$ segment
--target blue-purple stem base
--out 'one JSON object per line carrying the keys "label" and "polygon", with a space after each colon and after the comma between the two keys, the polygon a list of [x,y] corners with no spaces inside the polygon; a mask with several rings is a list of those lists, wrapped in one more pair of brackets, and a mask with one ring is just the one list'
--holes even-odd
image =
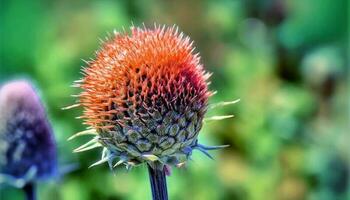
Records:
{"label": "blue-purple stem base", "polygon": [[148,166],[148,169],[150,181],[152,192],[152,196],[153,200],[168,200],[167,185],[166,181],[166,177],[165,170],[163,169],[159,169],[156,167],[152,168],[150,165],[146,165]]}

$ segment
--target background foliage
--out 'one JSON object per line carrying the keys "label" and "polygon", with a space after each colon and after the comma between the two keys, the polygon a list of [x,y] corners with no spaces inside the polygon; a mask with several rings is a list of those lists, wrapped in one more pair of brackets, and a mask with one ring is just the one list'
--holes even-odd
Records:
{"label": "background foliage", "polygon": [[[240,98],[241,102],[233,106],[215,110],[207,115],[235,114],[236,118],[205,124],[199,139],[210,145],[229,143],[230,147],[215,153],[215,161],[211,161],[199,153],[194,153],[193,159],[186,169],[175,169],[172,176],[168,178],[171,199],[247,199],[252,200],[275,199],[296,200],[302,199],[333,200],[349,198],[349,140],[349,68],[347,47],[349,43],[348,36],[348,1],[344,0],[254,0],[190,1],[186,0],[168,1],[143,0],[135,1],[108,1],[62,0],[58,1],[30,0],[0,0],[0,82],[23,77],[30,79],[36,84],[47,107],[57,140],[61,165],[69,163],[78,163],[80,167],[57,182],[39,184],[39,198],[52,200],[125,199],[150,199],[150,192],[146,167],[139,167],[129,172],[119,168],[114,177],[105,165],[88,170],[88,165],[98,159],[99,151],[74,155],[71,150],[89,138],[81,138],[71,142],[65,141],[69,136],[85,128],[75,117],[80,115],[81,110],[64,111],[59,109],[74,102],[70,95],[80,92],[68,86],[80,77],[80,66],[85,64],[82,60],[92,57],[99,44],[98,38],[103,38],[114,29],[121,30],[123,26],[128,28],[131,24],[153,26],[153,22],[170,25],[177,24],[181,30],[195,40],[195,44],[202,57],[202,61],[209,71],[214,72],[210,89],[219,91],[210,102],[226,101]],[[5,188],[0,191],[0,199],[23,199],[21,190]]]}

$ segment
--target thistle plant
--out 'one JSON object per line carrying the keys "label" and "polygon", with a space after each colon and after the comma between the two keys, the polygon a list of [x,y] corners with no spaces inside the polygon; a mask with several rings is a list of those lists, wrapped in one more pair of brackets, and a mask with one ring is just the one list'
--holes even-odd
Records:
{"label": "thistle plant", "polygon": [[[78,96],[78,103],[67,108],[82,106],[84,110],[81,117],[89,128],[72,136],[70,139],[83,135],[93,135],[93,139],[73,151],[80,152],[100,147],[103,149],[101,159],[90,166],[95,166],[107,162],[111,169],[119,165],[125,165],[127,169],[137,165],[145,163],[148,167],[152,189],[153,199],[167,199],[166,176],[172,166],[182,167],[191,156],[193,150],[197,149],[210,157],[208,150],[218,149],[226,146],[206,146],[198,142],[198,134],[202,127],[205,113],[209,107],[208,98],[214,93],[208,90],[208,80],[211,74],[206,72],[200,62],[199,54],[194,54],[193,42],[181,32],[180,34],[175,26],[169,28],[156,26],[152,29],[131,27],[131,34],[115,32],[113,36],[102,43],[101,49],[96,52],[96,58],[86,62],[87,66],[82,71],[84,77],[73,85],[83,90]],[[233,117],[231,115],[208,118],[213,120]],[[218,105],[228,105],[237,101],[222,103]]]}
{"label": "thistle plant", "polygon": [[0,186],[3,184],[9,184],[24,190],[28,200],[32,200],[36,199],[35,192],[35,182],[45,180],[57,176],[56,146],[50,125],[47,119],[45,111],[33,87],[27,81],[14,81],[3,85],[0,89],[0,179]]}

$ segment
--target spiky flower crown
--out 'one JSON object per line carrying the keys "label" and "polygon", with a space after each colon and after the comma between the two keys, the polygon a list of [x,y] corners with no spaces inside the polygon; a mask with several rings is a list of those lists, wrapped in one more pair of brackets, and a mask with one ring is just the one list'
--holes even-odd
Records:
{"label": "spiky flower crown", "polygon": [[0,89],[0,184],[4,182],[19,187],[21,187],[28,182],[46,179],[55,177],[57,173],[56,146],[51,127],[47,119],[45,111],[36,93],[31,84],[26,81],[13,81],[3,85]]}
{"label": "spiky flower crown", "polygon": [[[97,147],[103,147],[102,159],[91,166],[108,162],[111,168],[120,164],[125,164],[127,168],[145,162],[154,167],[158,166],[171,165],[181,166],[190,156],[193,149],[198,149],[208,155],[207,150],[219,148],[223,146],[210,147],[199,144],[197,138],[199,132],[202,126],[204,116],[208,107],[208,99],[212,94],[208,89],[208,79],[211,75],[203,69],[198,54],[193,54],[194,48],[189,38],[178,32],[177,27],[168,28],[156,26],[152,29],[131,27],[131,34],[115,32],[113,37],[102,44],[101,48],[96,54],[96,59],[87,62],[87,67],[83,69],[84,76],[82,80],[76,81],[75,86],[82,88],[78,104],[69,107],[83,106],[84,110],[82,117],[90,128],[71,137],[88,134],[96,135],[93,139],[75,150],[77,153]],[[113,164],[116,158],[120,160]],[[224,117],[211,119],[219,119]]]}

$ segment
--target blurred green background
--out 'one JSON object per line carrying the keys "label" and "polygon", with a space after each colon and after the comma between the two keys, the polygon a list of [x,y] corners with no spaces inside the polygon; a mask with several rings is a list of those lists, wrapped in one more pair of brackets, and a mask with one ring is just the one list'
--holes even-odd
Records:
{"label": "blurred green background", "polygon": [[[58,1],[30,0],[0,0],[0,83],[17,78],[27,78],[33,81],[40,90],[55,131],[61,164],[78,163],[80,168],[59,181],[39,184],[39,200],[85,200],[150,199],[151,195],[146,166],[138,167],[129,172],[122,168],[118,169],[114,177],[106,165],[88,169],[88,165],[99,159],[99,150],[74,155],[71,150],[90,138],[84,137],[71,142],[66,142],[69,136],[85,128],[79,120],[73,119],[81,114],[80,108],[63,112],[62,107],[73,104],[75,99],[69,96],[80,92],[69,85],[81,77],[80,70],[84,59],[92,58],[99,45],[99,38],[104,38],[109,31],[127,29],[131,24],[151,26],[155,23],[171,25],[175,24],[195,41],[196,50],[201,53],[202,60],[207,70],[213,72],[211,89],[219,92],[210,99],[212,103],[240,98],[241,103],[211,111],[207,115],[234,114],[236,118],[205,124],[199,137],[202,142],[210,145],[227,144],[231,147],[213,153],[215,162],[196,152],[186,169],[174,169],[168,181],[170,199],[212,200],[216,199],[237,200],[261,200],[270,199],[293,200],[333,200],[350,199],[349,172],[350,161],[349,78],[348,1],[344,0],[264,0],[250,0],[190,1],[186,0],[168,1],[143,0],[135,1],[108,1],[62,0]],[[0,200],[12,200],[23,199],[22,191],[6,187],[0,191]]]}

